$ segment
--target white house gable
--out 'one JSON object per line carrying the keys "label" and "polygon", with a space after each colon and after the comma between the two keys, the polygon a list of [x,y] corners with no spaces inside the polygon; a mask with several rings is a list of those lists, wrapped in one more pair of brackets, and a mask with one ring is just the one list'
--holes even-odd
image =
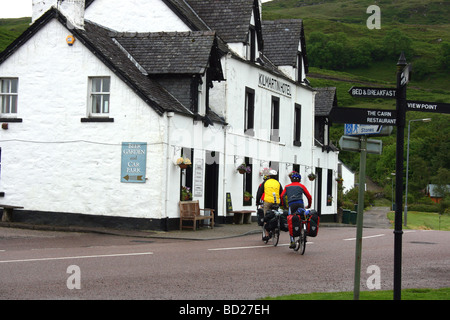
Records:
{"label": "white house gable", "polygon": [[[0,78],[15,76],[19,81],[17,119],[22,122],[9,124],[9,129],[1,132],[1,139],[10,141],[3,141],[1,145],[3,158],[0,185],[8,203],[21,203],[27,210],[65,212],[84,212],[89,214],[118,216],[127,210],[129,200],[134,198],[136,208],[127,214],[136,217],[144,217],[148,213],[143,208],[148,196],[159,197],[157,190],[152,191],[148,183],[146,192],[137,194],[132,188],[124,188],[120,181],[121,168],[120,157],[122,142],[144,140],[148,145],[148,166],[158,165],[162,162],[165,121],[89,50],[78,40],[70,47],[65,38],[72,33],[56,19],[52,19],[30,39],[1,64]],[[105,122],[82,122],[88,117],[90,96],[89,88],[91,78],[109,78],[109,113]],[[152,174],[152,182],[161,185],[164,181],[165,174]],[[14,179],[20,170],[26,179]],[[110,207],[112,193],[117,203]],[[157,201],[153,208],[159,211]],[[52,203],[50,208],[48,200]]]}
{"label": "white house gable", "polygon": [[[167,32],[176,31],[190,31],[190,29],[163,1],[159,0],[96,0],[86,9],[85,16],[86,19],[97,23],[101,25],[120,32],[132,31],[139,32],[158,32],[163,31]],[[152,12],[151,18],[148,17],[150,12]]]}

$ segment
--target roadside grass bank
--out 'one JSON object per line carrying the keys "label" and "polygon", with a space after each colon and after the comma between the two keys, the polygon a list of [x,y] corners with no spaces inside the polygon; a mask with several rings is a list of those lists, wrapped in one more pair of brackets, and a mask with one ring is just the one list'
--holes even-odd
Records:
{"label": "roadside grass bank", "polygon": [[[450,231],[450,215],[446,214],[440,215],[434,212],[427,212],[407,211],[407,224],[406,228],[403,224],[403,229],[424,230],[433,230]],[[392,225],[394,224],[394,212],[388,212],[388,218]],[[404,215],[402,218],[404,219]]]}
{"label": "roadside grass bank", "polygon": [[[402,290],[401,300],[450,300],[450,288],[430,289],[432,288],[422,288],[420,289],[406,289]],[[267,297],[262,300],[353,300],[353,291],[347,292],[333,292],[319,293],[297,294],[287,295],[275,297]],[[393,290],[375,290],[373,291],[360,291],[360,300],[393,300]]]}

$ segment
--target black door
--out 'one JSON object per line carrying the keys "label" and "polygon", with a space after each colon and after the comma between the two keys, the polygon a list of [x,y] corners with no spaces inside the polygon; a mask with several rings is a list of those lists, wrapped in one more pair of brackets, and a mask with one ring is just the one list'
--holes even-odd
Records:
{"label": "black door", "polygon": [[205,177],[204,200],[204,208],[209,208],[214,209],[214,220],[216,224],[218,214],[218,198],[219,176],[219,153],[212,151],[206,151],[205,166]]}
{"label": "black door", "polygon": [[322,168],[316,168],[316,180],[315,178],[316,186],[315,192],[316,198],[316,208],[313,208],[320,214],[321,214],[322,198]]}

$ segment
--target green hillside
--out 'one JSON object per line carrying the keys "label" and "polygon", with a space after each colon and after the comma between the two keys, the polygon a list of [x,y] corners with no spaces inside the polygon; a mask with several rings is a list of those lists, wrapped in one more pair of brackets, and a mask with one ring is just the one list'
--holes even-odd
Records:
{"label": "green hillside", "polygon": [[[274,0],[263,5],[263,19],[303,19],[305,31],[309,66],[308,78],[314,87],[325,86],[337,87],[338,104],[342,107],[353,107],[383,109],[395,109],[395,101],[386,99],[370,99],[352,98],[347,91],[353,86],[396,87],[396,64],[401,51],[405,52],[408,62],[412,64],[413,72],[406,96],[410,100],[450,103],[450,1],[419,0],[405,1],[382,0],[375,3],[380,7],[381,29],[369,29],[365,23],[372,13],[366,13],[367,8],[375,1],[357,0],[319,0]],[[428,183],[450,184],[450,116],[446,114],[438,114],[419,112],[407,112],[407,122],[412,119],[433,118],[429,123],[414,122],[411,127],[408,198],[409,202],[430,204],[422,192]],[[390,173],[395,171],[395,158],[396,128],[390,137],[383,137],[383,155],[368,155],[367,175],[384,188],[385,196],[390,197],[391,191]],[[359,153],[340,151],[340,158],[352,169],[358,172],[359,162]],[[336,146],[343,133],[343,125],[334,124],[331,130],[331,138]],[[405,163],[407,149],[405,145]]]}
{"label": "green hillside", "polygon": [[[282,19],[303,19],[305,31],[309,66],[308,78],[314,87],[337,86],[338,105],[342,107],[357,107],[387,109],[395,109],[395,101],[383,99],[362,99],[352,98],[347,91],[354,85],[395,87],[396,64],[401,51],[405,51],[408,62],[412,64],[413,70],[412,78],[408,86],[407,99],[414,100],[450,103],[450,1],[434,0],[414,0],[408,1],[382,0],[376,1],[381,13],[381,29],[367,29],[366,22],[372,13],[366,13],[367,8],[375,2],[371,0],[275,0],[263,4],[263,20]],[[447,114],[437,114],[418,112],[407,112],[407,120],[431,117],[432,121],[428,123],[415,122],[411,127],[411,149],[409,179],[409,193],[410,201],[421,202],[425,201],[421,192],[428,183],[439,183],[450,184],[450,118]],[[368,155],[367,175],[384,188],[387,196],[391,194],[391,182],[386,179],[395,169],[395,128],[394,134],[388,137],[383,137],[383,155]],[[29,26],[30,18],[0,19],[0,53]],[[340,151],[340,159],[357,172],[359,163],[359,154]],[[343,125],[334,124],[331,131],[331,137],[335,146],[343,133]]]}
{"label": "green hillside", "polygon": [[20,18],[16,19],[0,19],[0,53],[12,42],[21,34],[28,28],[31,22],[31,18]]}

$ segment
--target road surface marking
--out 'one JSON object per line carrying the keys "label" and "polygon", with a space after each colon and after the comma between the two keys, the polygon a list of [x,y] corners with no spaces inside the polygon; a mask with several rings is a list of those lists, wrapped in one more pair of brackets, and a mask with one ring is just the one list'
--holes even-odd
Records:
{"label": "road surface marking", "polygon": [[0,263],[26,262],[44,261],[59,260],[80,259],[93,258],[114,257],[128,256],[149,255],[153,254],[153,252],[144,252],[142,253],[137,253],[115,254],[99,255],[83,256],[78,256],[64,257],[44,258],[28,259],[12,260],[8,260],[0,261]]}
{"label": "road surface marking", "polygon": [[[270,248],[274,246],[269,243],[268,244],[259,246],[254,246],[238,247],[220,248],[207,249],[209,250],[207,251],[217,251],[236,250],[247,249],[266,248]],[[287,246],[290,244],[288,243],[284,244],[278,244],[278,246]],[[313,242],[307,242],[307,244],[313,244]]]}
{"label": "road surface marking", "polygon": [[[362,237],[362,239],[365,239],[378,237],[385,236],[385,234],[377,234],[379,235],[375,235]],[[342,240],[346,241],[357,240],[355,239],[357,238],[349,238],[345,239]]]}

